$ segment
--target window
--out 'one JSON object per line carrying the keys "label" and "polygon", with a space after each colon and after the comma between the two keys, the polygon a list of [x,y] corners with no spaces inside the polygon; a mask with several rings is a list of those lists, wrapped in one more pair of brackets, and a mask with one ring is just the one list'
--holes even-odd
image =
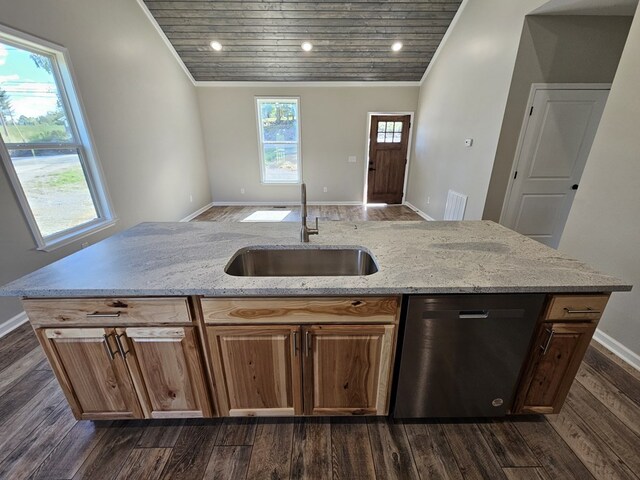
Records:
{"label": "window", "polygon": [[4,28],[0,28],[0,155],[39,248],[48,251],[113,224],[113,218],[105,190],[100,180],[100,171],[91,147],[90,139],[82,116],[79,102],[74,90],[65,50],[49,43]]}
{"label": "window", "polygon": [[257,107],[261,173],[261,181],[265,184],[296,184],[301,183],[301,158],[299,102],[299,98],[256,98]]}
{"label": "window", "polygon": [[401,143],[402,139],[402,134],[403,122],[388,122],[382,121],[378,123],[377,139],[377,143]]}

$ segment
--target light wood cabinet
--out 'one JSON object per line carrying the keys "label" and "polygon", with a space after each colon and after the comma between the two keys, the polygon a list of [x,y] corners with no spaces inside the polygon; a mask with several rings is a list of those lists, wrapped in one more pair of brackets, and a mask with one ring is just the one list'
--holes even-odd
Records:
{"label": "light wood cabinet", "polygon": [[199,339],[187,298],[104,298],[100,299],[30,299],[24,301],[25,308],[75,416],[79,419],[211,417],[213,412]]}
{"label": "light wood cabinet", "polygon": [[520,396],[516,401],[515,409],[516,413],[535,413],[550,414],[559,412],[570,388],[596,327],[594,323],[543,323],[538,332],[534,345],[535,353],[524,376],[524,380]]}
{"label": "light wood cabinet", "polygon": [[385,415],[388,411],[391,369],[394,352],[394,325],[316,325],[303,328],[304,348],[304,385],[305,415]]}
{"label": "light wood cabinet", "polygon": [[548,414],[559,413],[595,331],[609,298],[609,294],[593,295],[550,295],[533,341],[530,353],[525,366],[511,413],[529,413]]}
{"label": "light wood cabinet", "polygon": [[82,419],[140,418],[144,416],[135,391],[127,366],[118,353],[114,329],[102,328],[64,328],[62,329],[42,329],[37,332],[40,341],[76,417]]}
{"label": "light wood cabinet", "polygon": [[213,358],[213,370],[217,381],[218,403],[222,415],[239,416],[289,416],[302,414],[299,337],[301,332],[298,326],[276,325],[208,327],[207,333]]}
{"label": "light wood cabinet", "polygon": [[135,327],[115,329],[122,349],[121,354],[126,360],[146,417],[154,418],[210,417],[212,413],[207,393],[207,387],[195,331],[193,327]]}

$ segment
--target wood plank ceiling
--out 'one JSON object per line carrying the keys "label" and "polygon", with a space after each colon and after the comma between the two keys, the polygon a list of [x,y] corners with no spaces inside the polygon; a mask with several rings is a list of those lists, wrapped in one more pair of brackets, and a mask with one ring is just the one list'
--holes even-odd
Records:
{"label": "wood plank ceiling", "polygon": [[[143,0],[196,81],[419,81],[459,7],[461,0],[354,0],[347,2],[319,0],[275,0],[173,1]],[[304,52],[300,46],[305,40],[313,43],[313,51]],[[222,44],[222,51],[215,52],[209,45],[214,39]],[[390,46],[397,41],[402,42],[404,48],[394,53]]]}

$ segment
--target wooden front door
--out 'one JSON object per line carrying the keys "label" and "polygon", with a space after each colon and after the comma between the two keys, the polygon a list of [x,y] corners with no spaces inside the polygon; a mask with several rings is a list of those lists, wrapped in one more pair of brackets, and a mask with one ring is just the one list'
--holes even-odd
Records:
{"label": "wooden front door", "polygon": [[207,331],[213,356],[214,370],[221,414],[233,416],[289,416],[302,414],[302,405],[299,336],[300,330],[298,326],[278,325],[255,326],[209,327]]}
{"label": "wooden front door", "polygon": [[143,418],[143,415],[126,364],[119,354],[113,329],[97,328],[63,328],[59,329],[46,329],[41,340],[61,384],[71,386],[65,392],[78,417],[82,419],[137,418]]}
{"label": "wooden front door", "polygon": [[402,203],[409,138],[410,120],[410,115],[398,116],[371,116],[371,126],[369,144],[369,153],[367,203],[377,203],[398,204]]}
{"label": "wooden front door", "polygon": [[303,327],[304,355],[304,367],[305,415],[386,415],[388,410],[388,396],[391,366],[394,326],[390,325],[323,325]]}
{"label": "wooden front door", "polygon": [[186,418],[211,417],[212,413],[208,396],[206,382],[194,327],[144,327],[117,329],[118,338],[141,400],[142,406],[146,416],[152,418]]}

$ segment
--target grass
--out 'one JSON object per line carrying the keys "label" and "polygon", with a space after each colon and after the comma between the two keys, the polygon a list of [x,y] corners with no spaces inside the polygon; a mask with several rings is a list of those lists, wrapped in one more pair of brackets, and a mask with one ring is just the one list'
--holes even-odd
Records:
{"label": "grass", "polygon": [[7,138],[3,127],[0,127],[0,133],[7,143],[41,142],[54,141],[59,141],[64,139],[68,139],[68,133],[63,125],[48,124],[40,124],[38,125],[8,125],[7,130],[9,134]]}
{"label": "grass", "polygon": [[79,165],[45,175],[40,176],[34,179],[34,186],[36,189],[48,191],[54,190],[68,190],[86,188],[86,180],[82,169]]}

